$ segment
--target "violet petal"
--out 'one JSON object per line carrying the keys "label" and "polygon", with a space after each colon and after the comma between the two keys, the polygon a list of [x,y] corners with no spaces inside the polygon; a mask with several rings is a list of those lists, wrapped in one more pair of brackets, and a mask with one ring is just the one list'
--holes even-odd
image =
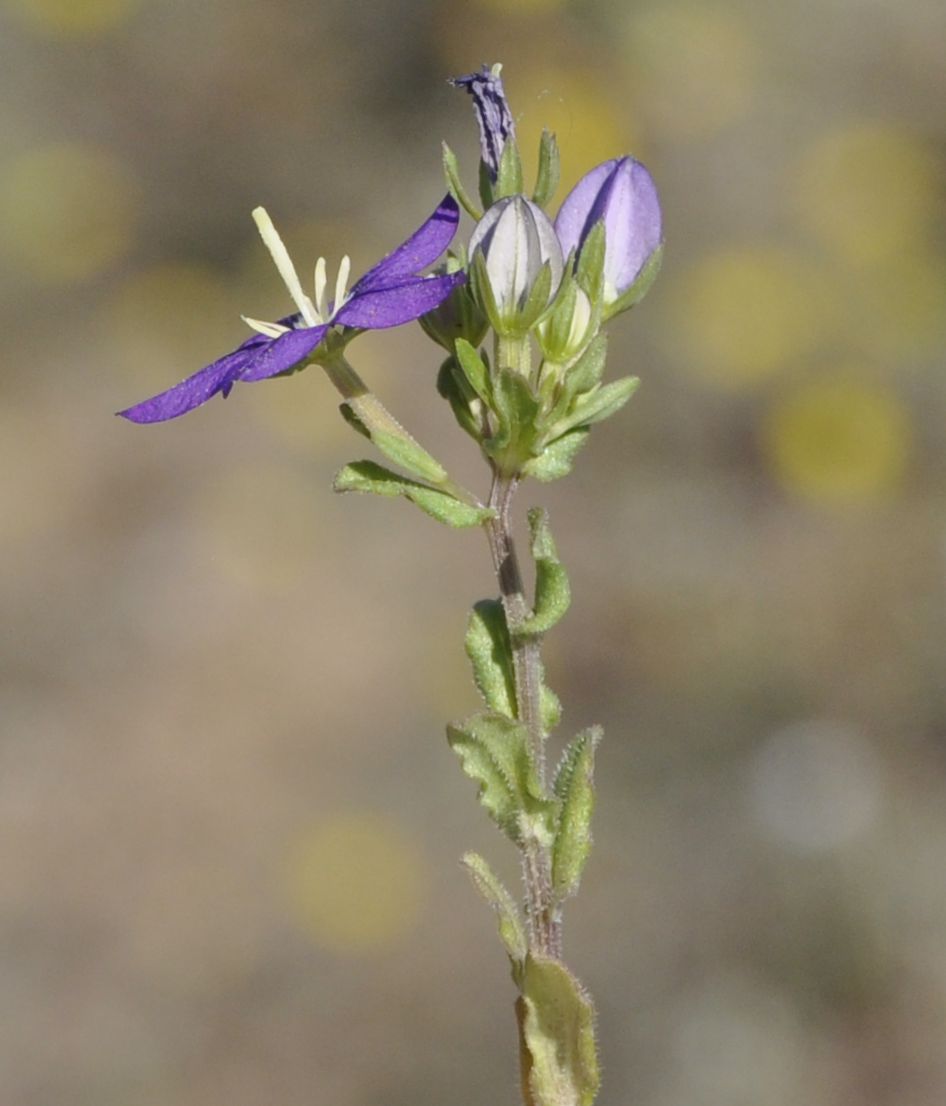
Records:
{"label": "violet petal", "polygon": [[506,98],[501,78],[496,70],[484,64],[479,72],[452,79],[451,83],[456,87],[465,89],[473,98],[475,111],[480,132],[482,160],[487,167],[492,181],[497,179],[502,152],[507,138],[515,135],[514,123]]}
{"label": "violet petal", "polygon": [[374,289],[382,285],[389,285],[400,278],[413,275],[438,259],[449,245],[455,235],[459,220],[459,208],[453,197],[448,194],[422,226],[404,242],[363,275],[352,288],[352,298],[362,291]]}
{"label": "violet petal", "polygon": [[396,326],[413,320],[436,307],[449,295],[453,288],[465,280],[465,274],[460,272],[422,278],[417,278],[384,288],[374,288],[352,297],[333,317],[332,323],[365,329],[381,329]]}
{"label": "violet petal", "polygon": [[329,329],[329,324],[290,330],[267,342],[245,365],[237,379],[249,382],[263,380],[291,368],[306,358],[320,343]]}
{"label": "violet petal", "polygon": [[123,417],[137,423],[153,423],[175,418],[201,405],[220,391],[226,396],[247,360],[247,352],[242,347],[205,367],[175,386],[141,403],[117,413]]}

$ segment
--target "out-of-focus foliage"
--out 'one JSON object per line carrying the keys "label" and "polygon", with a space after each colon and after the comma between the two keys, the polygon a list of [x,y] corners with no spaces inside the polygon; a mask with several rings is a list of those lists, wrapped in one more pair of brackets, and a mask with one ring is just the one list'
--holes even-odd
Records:
{"label": "out-of-focus foliage", "polygon": [[[393,504],[331,494],[331,475],[351,454],[330,386],[315,371],[241,390],[165,427],[129,427],[109,413],[194,371],[245,336],[239,313],[275,319],[287,305],[248,213],[265,203],[296,257],[351,254],[356,272],[398,241],[442,193],[440,138],[472,166],[478,146],[467,103],[444,79],[498,58],[527,156],[550,124],[563,148],[562,196],[588,164],[629,151],[648,164],[662,193],[667,243],[663,274],[645,304],[612,326],[612,374],[642,377],[636,402],[594,434],[570,481],[533,487],[533,500],[548,506],[575,600],[547,662],[571,734],[602,721],[595,847],[567,933],[568,958],[599,999],[604,1101],[703,1106],[940,1106],[946,1094],[946,760],[943,353],[945,325],[942,6],[914,0],[895,5],[499,0],[359,4],[231,1],[182,6],[156,0],[5,0],[0,11],[0,290],[4,335],[0,429],[0,876],[0,1064],[3,1104],[302,1106],[501,1101],[515,1094],[513,994],[490,927],[456,861],[465,847],[497,853],[442,738],[442,722],[476,706],[460,639],[470,603],[493,592],[485,544],[476,532],[447,532]],[[406,331],[360,339],[357,368],[465,483],[481,480],[479,461],[436,394],[437,357],[423,336]],[[405,784],[422,772],[431,783],[423,798]]]}

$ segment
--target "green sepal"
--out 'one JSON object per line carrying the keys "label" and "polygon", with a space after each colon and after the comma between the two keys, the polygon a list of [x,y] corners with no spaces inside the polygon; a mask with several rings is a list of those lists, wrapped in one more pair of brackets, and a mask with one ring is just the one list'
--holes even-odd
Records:
{"label": "green sepal", "polygon": [[340,410],[346,422],[358,432],[369,438],[387,458],[420,479],[439,485],[448,478],[447,470],[388,415],[387,424],[395,428],[389,430],[380,425],[371,425],[356,407],[357,400],[340,404]]}
{"label": "green sepal", "polygon": [[606,234],[603,218],[597,222],[583,240],[576,268],[576,278],[594,304],[602,298],[604,285],[604,269],[606,246]]}
{"label": "green sepal", "polygon": [[460,723],[450,724],[447,728],[448,742],[461,759],[464,772],[479,784],[478,800],[507,835],[519,845],[524,841],[524,825],[534,834],[550,841],[556,801],[543,797],[528,748],[528,734],[525,726],[497,713],[481,712]]}
{"label": "green sepal", "polygon": [[543,450],[540,455],[527,461],[523,467],[523,473],[542,482],[549,482],[564,477],[571,472],[575,457],[587,440],[590,430],[586,427],[576,427],[550,442]]}
{"label": "green sepal", "polygon": [[553,890],[562,899],[572,896],[577,892],[582,872],[591,849],[592,840],[590,827],[594,806],[593,770],[595,750],[603,735],[601,727],[593,726],[579,734],[566,748],[557,770],[553,786],[553,790],[560,803],[552,855],[552,876]]}
{"label": "green sepal", "polygon": [[560,961],[531,954],[527,956],[523,973],[520,1023],[522,1039],[529,1061],[525,1066],[533,1104],[537,1106],[591,1106],[600,1083],[594,1032],[594,1009],[590,999],[577,980]]}
{"label": "green sepal", "polygon": [[471,387],[482,401],[488,405],[491,403],[492,397],[488,367],[484,359],[472,344],[464,339],[460,338],[455,341],[455,347],[457,360]]}
{"label": "green sepal", "polygon": [[347,402],[343,402],[339,407],[339,411],[346,423],[356,432],[367,439],[371,441],[371,432],[355,411],[351,408]]}
{"label": "green sepal", "polygon": [[480,401],[468,382],[465,375],[454,357],[449,357],[442,364],[437,377],[437,391],[450,405],[457,422],[461,428],[478,442],[481,438],[481,424],[476,408],[480,407]]}
{"label": "green sepal", "polygon": [[519,910],[511,894],[495,874],[485,859],[475,852],[466,852],[461,861],[477,889],[497,914],[499,933],[512,965],[514,979],[518,987],[522,985],[524,964],[527,954],[527,939]]}
{"label": "green sepal", "polygon": [[548,523],[548,514],[543,508],[531,508],[528,513],[532,554],[535,561],[535,593],[533,614],[515,627],[515,633],[530,636],[545,633],[563,617],[567,610],[571,599],[570,586],[565,568],[560,562]]}
{"label": "green sepal", "polygon": [[368,459],[347,464],[336,475],[333,487],[336,492],[354,492],[374,494],[389,498],[404,497],[438,521],[455,528],[479,526],[494,515],[490,509],[476,507],[462,502],[446,492],[432,488],[399,475]]}
{"label": "green sepal", "polygon": [[513,720],[517,718],[515,679],[511,645],[504,611],[501,601],[490,599],[477,602],[470,615],[465,641],[465,649],[473,670],[474,681],[484,701],[491,711]]}
{"label": "green sepal", "polygon": [[503,322],[490,281],[485,259],[481,250],[477,249],[470,259],[468,273],[472,292],[476,302],[494,329],[500,332],[503,327]]}
{"label": "green sepal", "polygon": [[606,306],[604,312],[604,319],[608,320],[618,314],[633,307],[642,300],[654,282],[661,268],[663,255],[663,243],[652,254],[631,286],[611,304]]}
{"label": "green sepal", "polygon": [[451,194],[473,219],[478,221],[483,216],[483,211],[468,195],[460,177],[458,162],[455,154],[446,142],[442,142],[442,155],[444,172],[448,189]]}
{"label": "green sepal", "polygon": [[505,331],[499,331],[507,336],[525,336],[549,307],[552,281],[551,265],[547,260],[540,269],[524,303],[506,323]]}
{"label": "green sepal", "polygon": [[494,437],[484,442],[484,448],[503,470],[509,473],[518,471],[533,454],[536,439],[539,429],[536,424],[540,408],[540,404],[527,380],[514,370],[504,368],[493,374],[493,408],[498,418],[498,428]]}
{"label": "green sepal", "polygon": [[560,157],[556,137],[554,133],[544,129],[540,140],[537,178],[532,200],[539,206],[544,208],[554,196],[560,182]]}
{"label": "green sepal", "polygon": [[605,369],[607,352],[607,336],[599,333],[592,341],[582,355],[567,371],[565,377],[565,388],[572,397],[589,391],[600,383]]}
{"label": "green sepal", "polygon": [[573,404],[570,413],[555,424],[554,430],[557,436],[576,426],[589,426],[610,417],[626,403],[638,388],[640,382],[638,377],[626,377],[595,389],[581,397]]}
{"label": "green sepal", "polygon": [[494,201],[523,192],[523,176],[521,160],[517,144],[513,137],[509,135],[504,143],[499,163],[496,181],[493,190]]}

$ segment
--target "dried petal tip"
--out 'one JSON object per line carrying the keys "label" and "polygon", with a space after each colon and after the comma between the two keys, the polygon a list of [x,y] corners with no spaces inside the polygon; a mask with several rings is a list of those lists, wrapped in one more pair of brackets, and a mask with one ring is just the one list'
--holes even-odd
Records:
{"label": "dried petal tip", "polygon": [[498,63],[491,67],[484,64],[479,72],[455,78],[451,82],[454,86],[466,89],[473,98],[481,140],[481,156],[492,181],[496,181],[503,149],[507,139],[515,137],[515,126],[506,98],[500,74],[502,66]]}

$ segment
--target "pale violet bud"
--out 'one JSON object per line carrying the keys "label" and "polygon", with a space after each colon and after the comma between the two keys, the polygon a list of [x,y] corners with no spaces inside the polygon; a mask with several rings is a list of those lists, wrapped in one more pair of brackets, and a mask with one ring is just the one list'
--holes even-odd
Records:
{"label": "pale violet bud", "polygon": [[475,228],[469,244],[469,252],[475,289],[482,305],[498,333],[506,335],[524,334],[547,307],[557,292],[562,279],[564,264],[562,249],[553,225],[541,208],[520,194],[501,199],[488,209]]}
{"label": "pale violet bud", "polygon": [[605,306],[625,306],[619,302],[632,288],[660,246],[662,238],[662,220],[656,187],[647,169],[633,158],[626,156],[602,163],[587,173],[567,196],[555,220],[555,227],[565,254],[575,250],[579,256],[589,234],[599,221],[603,222],[605,233],[605,253],[603,267],[603,293]]}

